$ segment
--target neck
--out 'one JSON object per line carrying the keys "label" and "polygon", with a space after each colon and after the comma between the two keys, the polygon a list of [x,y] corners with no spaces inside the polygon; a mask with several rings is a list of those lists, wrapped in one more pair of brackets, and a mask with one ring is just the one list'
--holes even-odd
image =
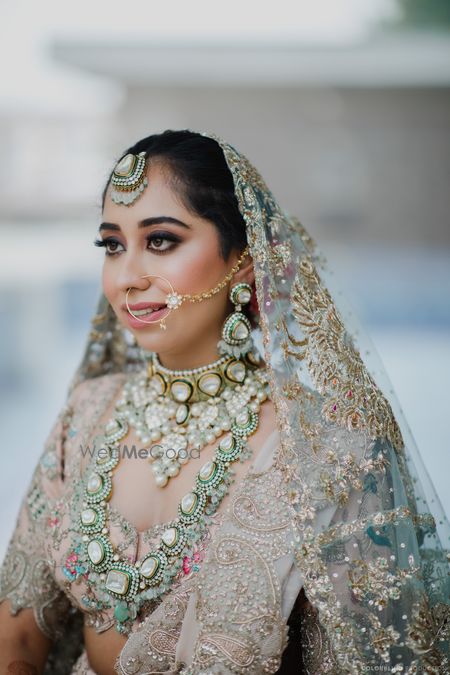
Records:
{"label": "neck", "polygon": [[161,360],[158,354],[154,353],[155,364],[157,369],[162,368],[162,371],[168,374],[178,375],[184,373],[187,375],[191,373],[195,374],[209,367],[220,368],[221,365],[229,359],[228,355],[221,354],[212,359],[195,366],[191,366],[180,368],[175,368],[166,365]]}
{"label": "neck", "polygon": [[159,352],[158,355],[158,360],[162,366],[170,370],[189,370],[207,365],[219,359],[222,355],[218,353],[217,346],[218,339],[210,345],[209,348],[205,348],[200,351],[175,353]]}

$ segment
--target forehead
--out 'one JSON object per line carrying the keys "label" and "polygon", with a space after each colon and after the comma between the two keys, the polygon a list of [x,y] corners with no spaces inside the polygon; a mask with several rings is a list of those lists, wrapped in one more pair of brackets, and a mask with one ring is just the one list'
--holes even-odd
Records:
{"label": "forehead", "polygon": [[174,183],[170,179],[169,169],[162,167],[158,162],[149,166],[146,173],[148,184],[138,198],[131,205],[117,204],[111,199],[111,181],[108,185],[102,215],[115,216],[125,220],[140,220],[146,217],[164,215],[185,215],[189,212],[183,203]]}
{"label": "forehead", "polygon": [[171,180],[170,170],[156,162],[149,166],[146,172],[148,183],[139,197],[130,206],[115,203],[111,198],[111,184],[109,184],[105,195],[105,201],[101,217],[104,222],[117,224],[128,235],[140,231],[139,223],[152,218],[159,219],[159,225],[163,224],[165,218],[178,220],[187,225],[187,229],[183,228],[183,231],[191,236],[196,234],[205,237],[205,241],[218,240],[219,234],[214,222],[201,216],[189,209],[183,201],[177,179]]}

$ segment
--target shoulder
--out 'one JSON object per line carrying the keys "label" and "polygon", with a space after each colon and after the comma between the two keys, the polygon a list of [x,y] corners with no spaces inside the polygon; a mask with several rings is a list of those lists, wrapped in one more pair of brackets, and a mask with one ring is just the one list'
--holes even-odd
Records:
{"label": "shoulder", "polygon": [[89,437],[102,417],[119,395],[128,375],[121,372],[87,379],[77,384],[72,391],[66,406],[67,421],[70,425],[71,430],[68,434],[72,437],[83,438]]}
{"label": "shoulder", "polygon": [[125,373],[121,372],[119,373],[107,374],[93,378],[89,378],[78,383],[72,391],[68,399],[68,407],[72,409],[72,412],[79,411],[80,409],[95,403],[106,402],[112,397],[119,387],[123,385],[127,377]]}
{"label": "shoulder", "polygon": [[79,453],[80,447],[90,443],[93,436],[98,429],[98,425],[105,414],[118,396],[127,377],[126,373],[115,373],[87,379],[77,384],[73,389],[66,404],[62,432],[64,450],[60,453],[66,457],[67,469],[67,475],[75,471],[79,461]]}

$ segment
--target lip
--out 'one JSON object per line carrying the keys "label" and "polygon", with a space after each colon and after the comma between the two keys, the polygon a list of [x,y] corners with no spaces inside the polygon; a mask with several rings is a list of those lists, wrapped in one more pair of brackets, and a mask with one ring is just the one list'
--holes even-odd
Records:
{"label": "lip", "polygon": [[[137,329],[144,329],[153,324],[158,325],[158,321],[169,314],[170,310],[168,310],[167,306],[163,306],[160,310],[155,311],[151,316],[152,320],[144,319],[143,317],[140,319],[135,318],[127,309],[126,305],[123,305],[126,320],[130,328]],[[131,311],[141,309],[154,308],[160,306],[161,303],[137,303],[134,305],[129,305]]]}
{"label": "lip", "polygon": [[[128,303],[128,307],[129,307],[131,311],[138,310],[147,309],[151,308],[152,309],[157,309],[155,308],[166,306],[165,303],[157,302],[139,302],[141,303],[132,304]],[[122,309],[128,313],[128,309],[126,304],[122,304]]]}

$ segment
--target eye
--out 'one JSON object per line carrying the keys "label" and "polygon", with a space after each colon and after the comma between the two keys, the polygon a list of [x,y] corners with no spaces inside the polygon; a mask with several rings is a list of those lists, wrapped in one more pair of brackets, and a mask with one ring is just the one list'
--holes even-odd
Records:
{"label": "eye", "polygon": [[[117,255],[118,251],[113,247],[121,246],[120,242],[115,239],[111,238],[106,238],[104,239],[98,239],[94,241],[94,245],[100,247],[105,247],[105,254],[109,256]],[[113,246],[112,250],[108,247]]]}
{"label": "eye", "polygon": [[[178,237],[172,233],[168,232],[152,232],[147,238],[148,243],[152,245],[150,248],[151,251],[158,254],[162,254],[167,252],[173,249],[181,241]],[[165,241],[166,245],[162,246]]]}
{"label": "eye", "polygon": [[[178,236],[170,232],[153,232],[146,237],[147,243],[151,245],[149,250],[156,254],[164,254],[175,248],[177,244],[181,241]],[[94,245],[100,247],[104,247],[106,256],[114,256],[122,251],[117,250],[117,246],[123,246],[120,242],[111,237],[106,237],[103,239],[98,239],[94,241]],[[165,241],[168,245],[163,246]]]}

